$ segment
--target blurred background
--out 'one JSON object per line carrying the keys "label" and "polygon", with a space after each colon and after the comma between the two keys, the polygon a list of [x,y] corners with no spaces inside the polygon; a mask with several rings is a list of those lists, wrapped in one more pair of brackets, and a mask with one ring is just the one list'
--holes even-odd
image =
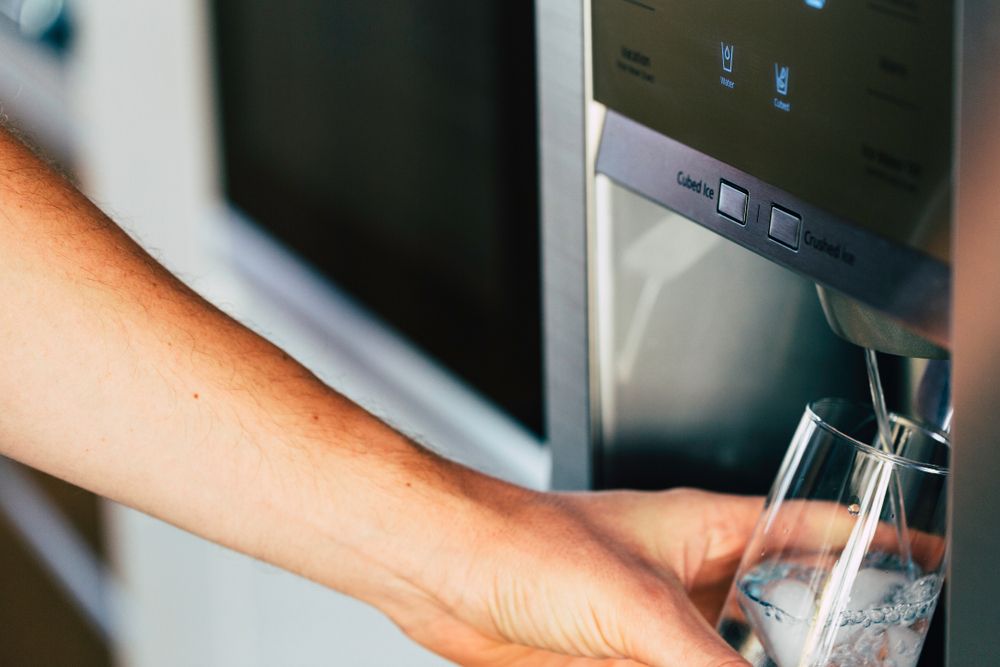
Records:
{"label": "blurred background", "polygon": [[[522,484],[540,487],[550,478],[544,426],[533,2],[308,0],[172,0],[168,2],[0,0],[0,107],[5,120],[162,262],[203,295],[288,350],[333,386],[447,455]],[[441,665],[445,662],[416,647],[378,613],[347,598],[238,555],[4,459],[0,464],[0,665]]]}

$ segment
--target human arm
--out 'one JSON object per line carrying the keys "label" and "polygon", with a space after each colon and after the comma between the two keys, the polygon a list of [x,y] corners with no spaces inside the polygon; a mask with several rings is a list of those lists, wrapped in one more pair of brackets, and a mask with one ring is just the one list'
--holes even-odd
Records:
{"label": "human arm", "polygon": [[412,443],[324,385],[291,358],[206,303],[158,265],[88,201],[8,135],[0,134],[0,445],[5,454],[220,543],[281,566],[378,606],[420,642],[465,664],[568,664],[555,653],[612,658],[629,655],[652,665],[715,665],[732,658],[684,595],[712,565],[721,573],[709,577],[717,589],[734,564],[757,509],[756,501],[712,499],[698,494],[565,496],[532,493],[449,463]]}

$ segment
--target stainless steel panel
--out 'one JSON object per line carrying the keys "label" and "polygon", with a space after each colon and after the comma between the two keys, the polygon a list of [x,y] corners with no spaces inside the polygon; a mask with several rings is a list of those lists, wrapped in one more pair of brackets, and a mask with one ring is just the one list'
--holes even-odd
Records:
{"label": "stainless steel panel", "polygon": [[[626,187],[657,202],[771,260],[796,271],[894,317],[937,344],[948,347],[951,278],[948,266],[908,247],[892,243],[770,185],[753,176],[703,154],[609,110],[604,128],[597,169]],[[750,191],[749,218],[745,227],[739,227],[717,213],[716,194],[721,178]],[[769,211],[774,204],[794,211],[802,217],[802,233],[797,253],[773,241],[768,234]]]}
{"label": "stainless steel panel", "polygon": [[541,177],[545,384],[547,433],[553,459],[552,487],[563,489],[589,489],[593,480],[593,452],[591,444],[586,223],[585,123],[584,118],[584,8],[581,0],[540,0],[536,2],[541,151]]}
{"label": "stainless steel panel", "polygon": [[[835,337],[825,322],[813,283],[598,175],[596,193],[597,263],[598,345],[600,352],[601,486],[660,488],[680,485],[705,487],[734,492],[766,492],[806,403],[825,396],[865,397],[864,364],[860,350]],[[723,224],[740,229],[728,219]]]}
{"label": "stainless steel panel", "polygon": [[965,0],[961,15],[959,126],[956,169],[955,228],[954,386],[955,406],[952,498],[952,568],[950,580],[949,664],[953,667],[978,667],[1000,664],[1000,606],[1000,580],[995,569],[1000,561],[1000,524],[996,515],[1000,504],[1000,184],[1000,67],[1000,4],[992,0]]}

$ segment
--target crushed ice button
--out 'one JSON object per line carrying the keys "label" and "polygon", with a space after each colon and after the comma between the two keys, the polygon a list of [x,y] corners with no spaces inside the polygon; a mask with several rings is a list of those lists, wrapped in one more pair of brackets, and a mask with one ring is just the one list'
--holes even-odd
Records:
{"label": "crushed ice button", "polygon": [[772,206],[768,234],[771,239],[796,251],[799,246],[799,235],[801,224],[801,217],[792,212],[776,206]]}

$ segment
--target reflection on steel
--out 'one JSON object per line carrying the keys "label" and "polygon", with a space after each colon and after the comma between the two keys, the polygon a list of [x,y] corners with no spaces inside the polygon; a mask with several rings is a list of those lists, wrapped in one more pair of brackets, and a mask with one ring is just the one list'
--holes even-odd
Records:
{"label": "reflection on steel", "polygon": [[1000,4],[993,0],[967,0],[959,5],[960,62],[955,205],[955,283],[953,323],[954,357],[954,394],[952,514],[952,571],[950,575],[949,667],[977,667],[997,664],[1000,659],[1000,635],[996,631],[999,620],[1000,580],[995,574],[1000,557],[1000,531],[996,517],[1000,496],[1000,313],[1000,194],[996,176],[1000,163],[1000,71]]}

